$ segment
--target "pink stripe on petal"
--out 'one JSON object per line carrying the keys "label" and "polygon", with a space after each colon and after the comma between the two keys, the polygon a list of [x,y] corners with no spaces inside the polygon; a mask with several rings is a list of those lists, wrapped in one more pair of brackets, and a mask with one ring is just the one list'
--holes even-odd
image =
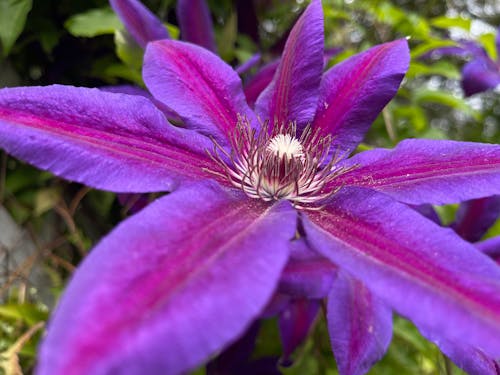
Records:
{"label": "pink stripe on petal", "polygon": [[317,111],[312,126],[321,128],[323,135],[331,134],[334,138],[333,146],[341,152],[350,153],[361,141],[372,123],[385,106],[395,95],[408,68],[410,59],[408,45],[406,39],[402,39],[373,47],[366,51],[351,57],[328,70],[323,77],[320,87]]}
{"label": "pink stripe on petal", "polygon": [[500,193],[500,145],[449,141],[429,140],[418,139],[414,140],[409,139],[400,143],[392,150],[379,150],[367,151],[356,155],[347,161],[351,165],[356,164],[360,166],[332,181],[332,186],[357,186],[369,188],[388,194],[400,201],[412,204],[421,204],[426,203],[439,204],[454,203],[466,200],[485,197]]}
{"label": "pink stripe on petal", "polygon": [[256,103],[256,112],[264,120],[276,121],[280,124],[292,121],[297,122],[299,126],[304,126],[312,121],[317,103],[319,85],[323,68],[324,31],[322,6],[320,0],[313,0],[293,28],[288,38],[277,70],[273,80],[261,94]]}
{"label": "pink stripe on petal", "polygon": [[165,40],[152,43],[148,46],[145,56],[143,72],[145,82],[153,96],[173,110],[184,120],[186,126],[216,137],[222,142],[226,142],[228,137],[232,134],[238,121],[238,116],[246,116],[252,123],[256,122],[255,116],[246,103],[240,78],[234,70],[217,56],[201,47],[187,43]]}
{"label": "pink stripe on petal", "polygon": [[15,156],[40,168],[48,170],[59,176],[98,188],[119,192],[146,192],[172,190],[181,182],[194,181],[210,177],[203,168],[214,168],[214,163],[205,155],[205,149],[213,147],[208,139],[191,131],[175,128],[166,121],[164,115],[148,100],[140,96],[109,93],[96,89],[55,86],[5,89],[0,91],[0,147]]}
{"label": "pink stripe on petal", "polygon": [[475,250],[473,246],[459,238],[453,231],[441,228],[406,206],[393,200],[388,196],[364,189],[345,188],[330,199],[322,211],[308,213],[304,225],[308,241],[313,248],[357,278],[392,308],[413,321],[421,329],[448,340],[460,340],[465,344],[479,348],[492,357],[500,356],[500,268],[486,256]]}
{"label": "pink stripe on petal", "polygon": [[288,256],[288,243],[295,233],[296,213],[285,201],[272,206],[247,199],[244,195],[226,191],[214,184],[202,184],[179,190],[156,201],[120,225],[93,250],[75,274],[48,328],[48,334],[42,345],[38,371],[38,375],[75,375],[124,373],[132,375],[149,374],[182,374],[198,366],[239,337],[259,314],[271,297]]}

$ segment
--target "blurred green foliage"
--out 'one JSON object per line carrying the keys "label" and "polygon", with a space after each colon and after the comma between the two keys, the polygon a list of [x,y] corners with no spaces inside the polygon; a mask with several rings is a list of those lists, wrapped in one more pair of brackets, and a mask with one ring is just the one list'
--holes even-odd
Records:
{"label": "blurred green foliage", "polygon": [[[460,69],[464,61],[458,58],[422,59],[425,54],[436,47],[456,45],[449,37],[479,40],[491,56],[495,58],[494,31],[500,20],[500,7],[496,0],[391,0],[324,0],[327,47],[343,47],[345,51],[328,61],[330,66],[374,44],[409,37],[412,54],[411,66],[399,93],[375,122],[360,150],[376,146],[391,147],[404,138],[416,137],[500,143],[500,96],[493,91],[465,99],[459,87]],[[18,224],[28,232],[38,251],[37,266],[50,277],[48,285],[34,285],[28,280],[29,268],[5,274],[0,297],[4,304],[0,306],[0,352],[6,353],[29,329],[46,320],[54,305],[41,297],[40,288],[49,288],[57,298],[68,278],[92,246],[129,213],[118,202],[114,194],[92,190],[77,184],[64,181],[19,162],[0,151],[0,206],[5,207]],[[131,39],[105,0],[0,0],[0,86],[62,84],[97,87],[118,84],[143,85],[141,77],[142,51]],[[219,53],[230,64],[237,66],[259,51],[266,63],[278,56],[290,27],[307,3],[303,1],[261,0],[247,1],[210,1]],[[396,316],[393,341],[387,356],[369,373],[377,374],[459,374],[439,352],[435,346],[422,338],[414,326]],[[281,369],[284,374],[338,374],[330,348],[324,319],[319,319],[306,343],[295,353],[293,366]],[[280,355],[280,346],[275,320],[270,320],[263,323],[257,344],[256,356]],[[163,20],[174,38],[179,38],[174,0],[151,0],[143,2]],[[32,371],[38,332],[20,348],[21,366],[26,374]],[[447,224],[453,219],[456,205],[437,209]],[[500,234],[500,221],[487,233],[488,238]],[[0,368],[6,363],[0,353]],[[242,77],[248,80],[255,69]],[[6,254],[17,249],[0,249]],[[243,11],[250,3],[252,12]]]}

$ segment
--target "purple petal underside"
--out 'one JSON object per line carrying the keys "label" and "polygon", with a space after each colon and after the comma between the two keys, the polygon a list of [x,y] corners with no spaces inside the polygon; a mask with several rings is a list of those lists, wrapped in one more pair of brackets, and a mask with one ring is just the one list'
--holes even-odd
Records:
{"label": "purple petal underside", "polygon": [[291,250],[289,260],[281,276],[279,287],[279,292],[298,298],[309,298],[318,299],[325,298],[330,290],[333,281],[336,275],[337,267],[328,260],[308,247],[307,243],[303,238],[292,242],[290,248]]}
{"label": "purple petal underside", "polygon": [[500,375],[500,363],[489,357],[479,350],[463,344],[460,340],[450,341],[439,339],[435,340],[430,336],[423,333],[424,336],[431,341],[435,341],[436,345],[438,345],[441,351],[455,363],[459,367],[465,371],[469,375]]}
{"label": "purple petal underside", "polygon": [[262,57],[261,53],[256,53],[253,55],[248,59],[247,60],[236,67],[235,66],[235,71],[240,75],[242,75],[246,73],[251,69],[255,67],[261,62],[262,58]]}
{"label": "purple petal underside", "polygon": [[181,38],[185,41],[193,43],[203,47],[211,51],[216,52],[217,48],[216,49],[215,39],[212,21],[206,0],[178,0],[176,11],[181,33]]}
{"label": "purple petal underside", "polygon": [[254,107],[255,103],[262,92],[271,82],[280,63],[280,60],[276,60],[269,63],[264,66],[245,84],[244,89],[245,96],[247,101],[250,106]]}
{"label": "purple petal underside", "polygon": [[216,137],[221,143],[226,142],[228,137],[233,134],[239,116],[246,117],[252,123],[256,123],[255,116],[246,103],[242,88],[241,80],[234,70],[217,56],[204,48],[187,43],[163,40],[149,44],[145,54],[143,73],[146,85],[155,98],[160,101],[180,115],[186,126]]}
{"label": "purple petal underside", "polygon": [[475,94],[493,89],[500,84],[500,68],[488,57],[478,57],[465,64],[462,70],[462,87],[466,96],[470,96]]}
{"label": "purple petal underside", "polygon": [[112,7],[124,24],[127,30],[134,39],[142,48],[146,47],[147,43],[152,41],[170,38],[168,31],[161,21],[138,0],[109,0]]}
{"label": "purple petal underside", "polygon": [[175,128],[166,121],[164,115],[148,100],[140,96],[109,93],[101,90],[54,85],[45,87],[11,88],[0,90],[0,147],[16,157],[64,178],[77,181],[92,187],[119,192],[149,192],[171,190],[181,182],[194,181],[209,177],[203,168],[215,169],[214,164],[206,155],[204,150],[213,147],[208,139],[191,131]]}
{"label": "purple petal underside", "polygon": [[499,217],[500,213],[500,196],[494,196],[467,201],[461,204],[457,212],[455,221],[452,225],[452,227],[460,236],[469,242],[476,242],[480,240],[487,231],[496,221]]}
{"label": "purple petal underside", "polygon": [[425,217],[439,225],[442,225],[441,220],[438,214],[432,205],[428,204],[423,204],[421,205],[410,205],[411,208],[418,212]]}
{"label": "purple petal underside", "polygon": [[242,334],[259,314],[273,293],[288,255],[288,242],[295,234],[296,212],[286,201],[271,205],[249,200],[242,194],[232,191],[226,191],[214,184],[199,184],[175,192],[158,200],[120,225],[93,250],[75,274],[48,328],[48,334],[42,343],[38,375],[123,374],[180,374],[193,369]]}
{"label": "purple petal underside", "polygon": [[492,357],[500,357],[500,268],[490,259],[458,236],[451,229],[443,229],[410,208],[393,200],[386,195],[365,189],[344,188],[328,201],[322,211],[306,213],[309,220],[304,220],[304,226],[308,240],[312,247],[358,279],[393,309],[412,320],[420,329],[447,340],[459,340],[465,344],[479,348]]}
{"label": "purple petal underside", "polygon": [[390,309],[368,290],[368,288],[359,281],[351,277],[345,272],[339,272],[338,276],[334,282],[328,299],[327,316],[332,348],[340,375],[364,375],[385,354],[392,338],[392,313]]}
{"label": "purple petal underside", "polygon": [[400,143],[392,150],[383,150],[377,149],[357,154],[346,162],[350,165],[358,165],[358,167],[334,180],[333,186],[359,186],[373,189],[390,195],[397,200],[411,204],[446,204],[500,194],[500,145],[450,141],[415,139],[408,139]]}
{"label": "purple petal underside", "polygon": [[500,264],[500,236],[496,236],[474,244],[476,248],[490,257],[498,263]]}
{"label": "purple petal underside", "polygon": [[497,55],[497,62],[500,62],[500,26],[499,26],[496,31],[495,42],[496,49]]}
{"label": "purple petal underside", "polygon": [[282,361],[285,365],[290,363],[290,356],[300,345],[304,343],[318,315],[320,304],[320,300],[302,299],[291,300],[289,305],[281,312],[279,319],[280,336],[282,344]]}
{"label": "purple petal underside", "polygon": [[333,135],[333,147],[343,154],[348,154],[360,143],[372,123],[385,106],[395,95],[408,68],[410,58],[408,46],[405,38],[373,47],[336,65],[326,72],[321,82],[319,98],[316,116],[313,122],[313,126],[320,129],[323,135]]}
{"label": "purple petal underside", "polygon": [[279,124],[285,124],[296,121],[299,127],[303,127],[312,121],[317,103],[319,85],[323,68],[324,31],[322,6],[320,0],[313,0],[293,28],[287,40],[278,68],[271,84],[262,92],[256,103],[256,113],[264,120],[275,121]]}

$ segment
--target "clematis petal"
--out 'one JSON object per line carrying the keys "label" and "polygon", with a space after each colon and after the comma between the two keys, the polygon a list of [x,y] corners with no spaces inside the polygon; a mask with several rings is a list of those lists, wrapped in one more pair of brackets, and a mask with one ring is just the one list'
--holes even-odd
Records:
{"label": "clematis petal", "polygon": [[238,116],[247,117],[251,123],[256,123],[255,116],[246,103],[240,78],[230,67],[217,56],[204,48],[183,42],[162,40],[148,44],[145,55],[143,72],[144,80],[153,96],[173,110],[184,120],[186,126],[216,137],[220,142],[224,142],[233,132],[238,121]]}
{"label": "clematis petal", "polygon": [[413,321],[420,329],[447,340],[459,340],[465,344],[479,348],[492,357],[500,357],[500,267],[449,229],[443,229],[403,204],[396,202],[386,195],[365,189],[344,188],[328,201],[322,211],[308,213],[304,221],[304,227],[310,246],[361,281],[374,293],[392,308]]}
{"label": "clematis petal", "polygon": [[244,86],[244,91],[248,104],[253,107],[259,96],[262,92],[271,82],[281,61],[279,60],[275,60],[262,67]]}
{"label": "clematis petal", "polygon": [[286,365],[291,364],[290,356],[306,339],[318,314],[320,306],[320,300],[302,298],[293,300],[290,303],[281,313],[279,317],[279,322],[280,336],[282,344],[282,357],[281,362]]}
{"label": "clematis petal", "polygon": [[183,40],[196,44],[216,53],[217,48],[216,47],[212,21],[208,6],[205,0],[178,0],[176,11],[179,24],[181,31],[181,36]]}
{"label": "clematis petal", "polygon": [[290,246],[290,257],[280,279],[279,292],[298,298],[309,298],[320,299],[327,296],[336,275],[337,267],[328,260],[309,248],[306,241],[303,238],[298,240],[293,241]]}
{"label": "clematis petal", "polygon": [[236,67],[235,70],[239,75],[242,75],[246,73],[251,69],[255,67],[260,63],[262,59],[262,55],[260,53],[256,53],[253,55],[248,59],[247,60]]}
{"label": "clematis petal", "polygon": [[482,92],[493,89],[500,84],[500,73],[498,68],[494,62],[488,57],[476,58],[465,64],[462,70],[462,87],[466,96],[470,96],[480,92]]}
{"label": "clematis petal", "polygon": [[441,220],[439,216],[433,206],[429,204],[423,204],[421,205],[416,205],[414,206],[410,205],[410,207],[428,219],[434,222],[439,225],[441,225]]}
{"label": "clematis petal", "polygon": [[500,363],[487,356],[481,351],[472,347],[462,344],[460,340],[454,341],[449,341],[441,339],[434,340],[432,337],[424,333],[422,334],[431,341],[435,341],[443,353],[447,356],[459,367],[465,371],[469,375],[500,375]]}
{"label": "clematis petal", "polygon": [[500,264],[500,236],[496,236],[480,242],[474,244],[476,248],[490,257]]}
{"label": "clematis petal", "polygon": [[361,142],[369,127],[384,107],[393,97],[396,93],[409,65],[410,56],[407,42],[405,38],[373,47],[336,65],[326,72],[321,82],[317,112],[312,126],[319,128],[324,135],[331,134],[333,138],[333,146],[342,154],[348,154]]}
{"label": "clematis petal", "polygon": [[277,70],[271,83],[261,94],[256,103],[256,113],[260,115],[263,120],[275,121],[279,124],[286,124],[291,121],[296,121],[298,125],[303,127],[313,120],[318,97],[318,91],[323,65],[324,30],[322,6],[320,0],[313,0],[293,27],[288,38]]}
{"label": "clematis petal", "polygon": [[364,375],[379,360],[383,357],[389,346],[392,336],[392,313],[390,309],[368,290],[368,288],[359,281],[350,276],[345,272],[340,272],[335,280],[328,298],[327,317],[332,348],[340,375]]}
{"label": "clematis petal", "polygon": [[437,204],[455,203],[461,201],[489,196],[500,193],[500,145],[437,140],[409,139],[399,143],[393,150],[378,150],[368,151],[358,154],[346,161],[346,165],[358,165],[358,167],[334,180],[332,185],[339,186],[362,186],[386,193],[400,201],[411,204],[422,204],[426,203]]}
{"label": "clematis petal", "polygon": [[138,0],[109,0],[112,7],[124,24],[127,30],[134,39],[142,48],[146,47],[147,43],[152,41],[170,38],[168,31],[161,21]]}
{"label": "clematis petal", "polygon": [[120,225],[93,250],[75,274],[53,318],[42,346],[38,375],[64,375],[125,373],[130,374],[180,374],[194,368],[242,334],[262,310],[272,294],[288,255],[288,243],[295,233],[296,213],[286,201],[273,206],[249,200],[242,194],[234,191],[226,191],[215,184],[200,184],[179,190],[158,200]]}
{"label": "clematis petal", "polygon": [[213,147],[208,139],[191,131],[175,128],[166,121],[164,115],[148,100],[140,96],[109,93],[101,90],[54,85],[46,87],[10,88],[0,90],[0,147],[16,157],[68,179],[77,181],[92,187],[119,192],[147,192],[171,190],[179,183],[208,177],[203,168],[214,168],[213,163],[205,154],[205,149]]}
{"label": "clematis petal", "polygon": [[500,62],[500,25],[497,29],[495,39],[495,43],[497,55],[497,62]]}
{"label": "clematis petal", "polygon": [[167,107],[162,103],[155,99],[153,97],[148,91],[136,86],[130,85],[116,85],[114,86],[107,86],[99,87],[99,89],[107,92],[127,94],[130,95],[137,95],[142,96],[150,100],[156,107],[162,111],[169,120],[173,121],[180,122],[178,115]]}
{"label": "clematis petal", "polygon": [[500,215],[500,196],[493,196],[484,198],[467,201],[461,204],[456,214],[456,219],[452,226],[453,229],[463,238],[469,242],[478,242],[487,231],[496,221]]}

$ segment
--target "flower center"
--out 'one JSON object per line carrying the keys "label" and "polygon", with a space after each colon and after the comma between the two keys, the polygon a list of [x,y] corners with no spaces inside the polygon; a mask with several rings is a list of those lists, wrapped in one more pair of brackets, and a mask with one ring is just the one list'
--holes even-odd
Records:
{"label": "flower center", "polygon": [[267,151],[273,153],[277,156],[281,155],[286,157],[290,159],[293,158],[300,158],[304,156],[303,151],[302,145],[299,140],[289,134],[278,134],[271,139],[267,147]]}
{"label": "flower center", "polygon": [[314,205],[337,192],[342,186],[328,185],[332,180],[353,168],[338,167],[339,155],[331,152],[332,136],[321,136],[318,131],[313,131],[309,125],[298,135],[295,123],[271,126],[267,122],[259,132],[252,128],[247,119],[240,119],[231,140],[232,151],[228,152],[225,148],[214,141],[214,151],[208,155],[220,166],[220,171],[209,171],[210,173],[225,177],[235,186],[241,188],[249,197],[262,199],[268,201],[287,199],[298,209],[318,209]]}

